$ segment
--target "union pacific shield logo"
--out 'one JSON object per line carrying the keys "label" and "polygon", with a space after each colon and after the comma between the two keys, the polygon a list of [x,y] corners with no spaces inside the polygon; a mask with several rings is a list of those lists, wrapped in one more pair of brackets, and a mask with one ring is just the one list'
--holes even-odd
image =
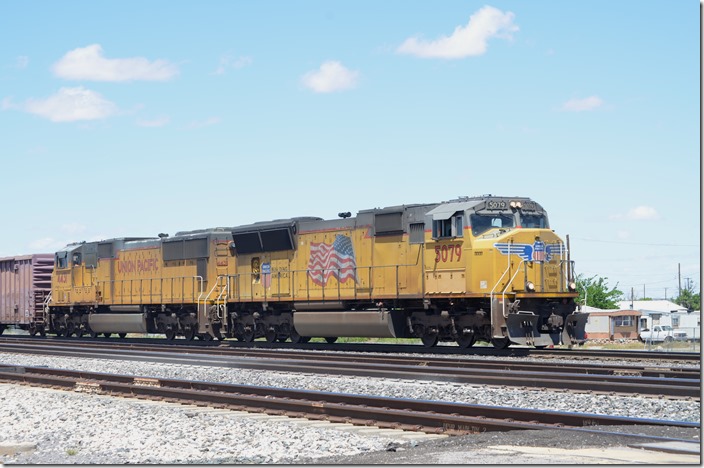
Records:
{"label": "union pacific shield logo", "polygon": [[504,255],[518,255],[522,260],[536,262],[536,263],[549,262],[553,255],[562,255],[567,252],[563,244],[546,244],[542,241],[536,240],[533,244],[511,243],[495,243],[494,247]]}
{"label": "union pacific shield logo", "polygon": [[546,247],[544,243],[540,241],[536,241],[533,245],[533,250],[532,257],[534,261],[539,263],[545,261],[546,257],[546,253],[545,249]]}

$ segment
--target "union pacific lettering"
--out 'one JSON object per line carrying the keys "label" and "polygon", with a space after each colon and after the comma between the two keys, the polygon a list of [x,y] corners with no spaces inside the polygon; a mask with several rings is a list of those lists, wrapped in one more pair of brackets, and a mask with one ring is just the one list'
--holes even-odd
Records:
{"label": "union pacific lettering", "polygon": [[158,260],[154,258],[149,259],[127,260],[118,260],[117,265],[118,269],[118,273],[122,274],[133,273],[140,274],[150,272],[157,272],[159,268],[158,265]]}

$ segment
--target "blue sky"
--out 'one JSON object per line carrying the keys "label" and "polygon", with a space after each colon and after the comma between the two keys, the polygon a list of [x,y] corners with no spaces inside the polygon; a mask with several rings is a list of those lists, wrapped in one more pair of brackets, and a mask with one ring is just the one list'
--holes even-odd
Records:
{"label": "blue sky", "polygon": [[3,194],[3,228],[0,232],[0,256],[52,251],[70,242],[241,224],[297,216],[335,218],[338,212],[486,194],[532,197],[547,209],[552,227],[561,235],[569,234],[578,273],[608,277],[608,284],[638,297],[675,296],[678,270],[699,289],[701,229],[700,73],[700,5],[694,1],[399,1],[117,1],[27,2],[0,2],[0,154]]}

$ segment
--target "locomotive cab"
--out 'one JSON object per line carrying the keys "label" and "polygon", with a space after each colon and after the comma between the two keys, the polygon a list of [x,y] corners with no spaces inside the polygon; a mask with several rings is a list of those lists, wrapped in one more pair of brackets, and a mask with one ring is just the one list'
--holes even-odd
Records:
{"label": "locomotive cab", "polygon": [[[491,334],[495,344],[514,343],[541,347],[560,343],[573,344],[583,342],[587,314],[574,314],[576,294],[567,246],[550,228],[547,214],[539,204],[524,198],[490,198],[467,212],[474,254],[471,260],[471,270],[479,275],[470,283],[470,288],[489,294],[492,326]],[[490,276],[494,281],[481,277],[485,272],[491,272]]]}

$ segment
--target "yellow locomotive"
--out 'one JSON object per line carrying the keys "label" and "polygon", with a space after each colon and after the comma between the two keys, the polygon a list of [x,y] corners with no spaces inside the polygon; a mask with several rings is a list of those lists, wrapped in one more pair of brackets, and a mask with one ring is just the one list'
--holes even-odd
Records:
{"label": "yellow locomotive", "polygon": [[575,287],[568,246],[550,229],[546,212],[539,204],[527,198],[485,195],[439,203],[406,205],[360,211],[355,218],[343,212],[338,219],[302,217],[239,226],[177,233],[172,237],[115,239],[70,245],[56,253],[51,299],[47,311],[51,331],[60,335],[148,333],[162,333],[171,339],[181,334],[187,339],[232,337],[248,342],[263,336],[269,341],[305,342],[312,337],[325,337],[330,343],[340,337],[418,337],[428,347],[440,341],[454,341],[467,348],[479,339],[503,348],[512,343],[541,347],[560,343],[573,344],[583,342],[587,314],[575,312]]}

